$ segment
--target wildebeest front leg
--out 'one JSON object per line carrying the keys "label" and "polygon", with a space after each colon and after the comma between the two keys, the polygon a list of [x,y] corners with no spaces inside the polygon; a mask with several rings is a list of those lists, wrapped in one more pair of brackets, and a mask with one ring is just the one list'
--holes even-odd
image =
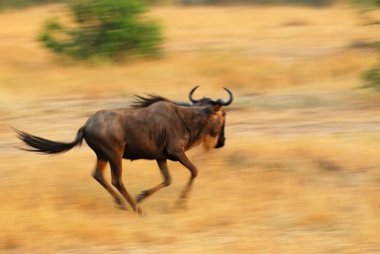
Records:
{"label": "wildebeest front leg", "polygon": [[177,206],[179,207],[183,207],[185,206],[185,202],[188,197],[190,191],[192,187],[194,180],[197,176],[198,172],[197,168],[195,167],[187,157],[184,152],[179,153],[181,154],[177,154],[177,157],[180,163],[190,170],[191,175],[187,183],[180,196],[178,201],[177,202]]}
{"label": "wildebeest front leg", "polygon": [[163,182],[156,186],[150,189],[144,191],[136,197],[136,201],[139,202],[143,201],[146,198],[152,194],[165,187],[169,186],[171,183],[171,178],[168,170],[166,158],[161,160],[157,160],[158,165],[163,177]]}

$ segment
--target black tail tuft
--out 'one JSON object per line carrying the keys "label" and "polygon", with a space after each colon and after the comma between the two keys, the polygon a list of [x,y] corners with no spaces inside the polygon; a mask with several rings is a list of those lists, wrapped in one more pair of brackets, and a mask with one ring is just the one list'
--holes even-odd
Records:
{"label": "black tail tuft", "polygon": [[81,145],[84,135],[84,127],[81,127],[78,131],[77,135],[74,141],[70,143],[67,143],[52,141],[36,136],[29,134],[25,132],[14,129],[17,134],[19,139],[32,148],[27,149],[23,149],[23,150],[41,153],[48,154],[56,154],[66,152],[78,145]]}

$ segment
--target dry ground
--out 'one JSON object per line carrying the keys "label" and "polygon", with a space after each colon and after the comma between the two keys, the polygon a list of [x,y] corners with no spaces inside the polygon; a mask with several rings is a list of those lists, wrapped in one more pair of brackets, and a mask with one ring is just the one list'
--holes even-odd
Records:
{"label": "dry ground", "polygon": [[[35,38],[42,21],[51,14],[63,15],[61,5],[0,14],[0,90],[0,253],[305,253],[380,253],[380,156],[380,97],[369,90],[358,89],[361,73],[375,61],[375,54],[368,44],[379,38],[380,32],[373,27],[364,25],[358,13],[345,6],[317,9],[294,7],[198,7],[192,8],[164,7],[152,9],[151,14],[165,25],[166,40],[163,58],[154,60],[134,60],[116,65],[103,64],[63,65],[49,53],[40,48]],[[194,83],[202,86],[197,93],[218,97],[225,96],[220,86],[227,86],[234,91],[236,98],[227,115],[227,144],[225,148],[205,154],[198,148],[189,154],[201,171],[186,210],[176,210],[173,204],[188,176],[187,170],[175,163],[169,164],[174,183],[142,203],[147,216],[140,217],[130,212],[115,209],[109,196],[90,176],[94,163],[94,155],[86,145],[61,156],[43,156],[20,151],[14,148],[21,145],[15,138],[10,125],[50,139],[69,141],[90,114],[100,109],[127,106],[133,93],[155,92],[177,100],[186,100],[186,94]],[[134,195],[160,181],[160,175],[153,161],[124,162],[124,178],[128,188]]]}

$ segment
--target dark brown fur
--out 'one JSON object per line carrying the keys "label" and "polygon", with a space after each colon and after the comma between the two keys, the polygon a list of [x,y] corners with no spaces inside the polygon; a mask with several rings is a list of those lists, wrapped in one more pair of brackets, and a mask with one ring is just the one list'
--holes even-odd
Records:
{"label": "dark brown fur", "polygon": [[[49,154],[55,154],[65,152],[78,145],[85,139],[97,156],[97,161],[93,176],[113,197],[118,206],[123,206],[122,199],[112,186],[116,189],[132,207],[134,211],[141,212],[137,204],[153,193],[171,184],[171,179],[167,166],[167,160],[178,161],[190,170],[191,176],[180,197],[180,204],[184,201],[188,195],[194,179],[197,175],[197,169],[185,155],[185,151],[207,140],[215,140],[214,146],[218,148],[224,146],[224,130],[225,116],[223,105],[229,105],[232,101],[232,94],[226,89],[231,97],[229,102],[225,103],[221,100],[216,101],[206,98],[189,104],[174,102],[159,96],[142,97],[138,95],[132,108],[128,108],[100,111],[91,116],[79,131],[74,141],[70,143],[57,142],[38,137],[21,131],[16,130],[20,139],[30,147],[24,150]],[[163,176],[163,182],[156,186],[143,192],[134,200],[127,191],[122,180],[122,158],[133,160],[142,159],[156,160]],[[110,163],[112,176],[112,185],[107,182],[104,177],[104,170],[108,161]],[[194,92],[194,88],[190,95]]]}

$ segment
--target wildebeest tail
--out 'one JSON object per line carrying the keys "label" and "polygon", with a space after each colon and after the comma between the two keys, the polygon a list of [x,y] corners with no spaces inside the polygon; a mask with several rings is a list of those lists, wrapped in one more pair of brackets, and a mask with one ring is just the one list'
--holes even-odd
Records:
{"label": "wildebeest tail", "polygon": [[36,136],[27,133],[16,129],[15,130],[19,137],[24,143],[31,148],[20,148],[27,151],[49,154],[56,154],[66,152],[78,145],[81,145],[84,137],[84,127],[81,127],[78,131],[77,135],[74,141],[69,143],[59,142],[49,140]]}

